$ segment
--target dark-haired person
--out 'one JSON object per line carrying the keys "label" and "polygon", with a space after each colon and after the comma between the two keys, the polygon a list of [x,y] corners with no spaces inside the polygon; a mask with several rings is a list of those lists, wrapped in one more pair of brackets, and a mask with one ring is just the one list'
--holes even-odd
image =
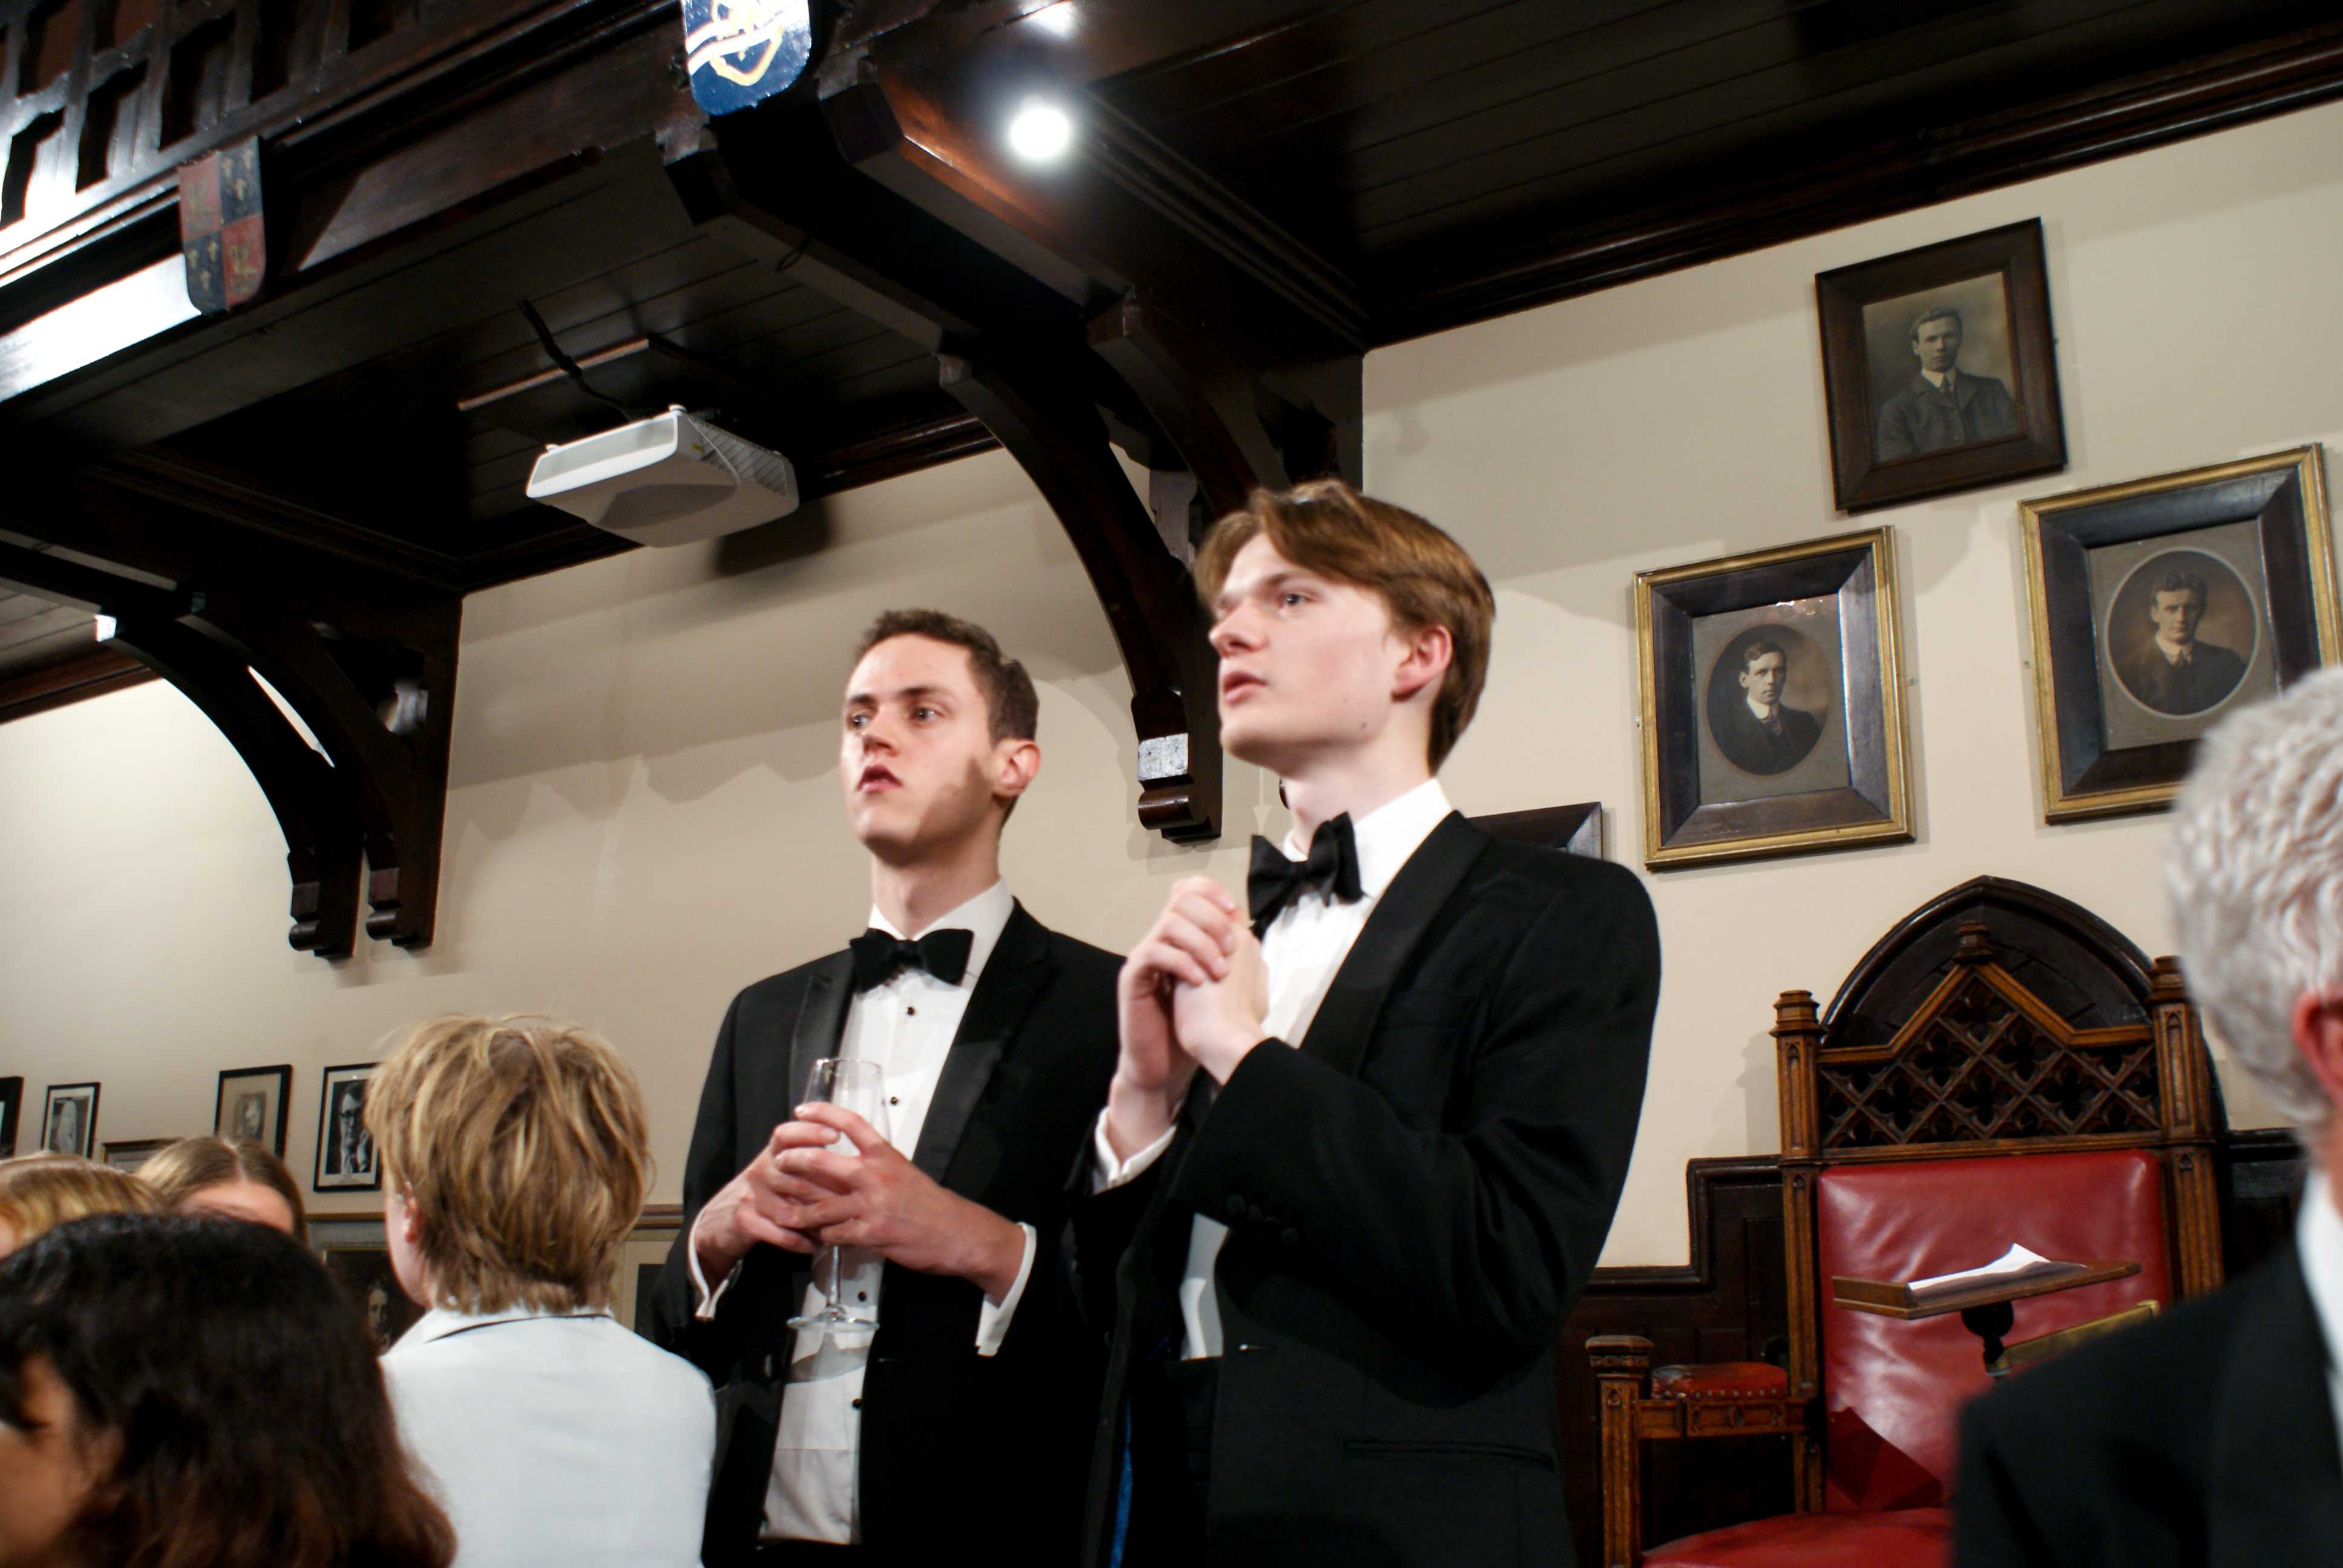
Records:
{"label": "dark-haired person", "polygon": [[0,1563],[62,1568],[448,1568],[455,1539],[447,1519],[408,1473],[373,1351],[342,1292],[301,1245],[269,1228],[159,1215],[119,1214],[85,1219],[45,1233],[0,1263]]}
{"label": "dark-haired person", "polygon": [[364,1113],[385,1174],[385,1224],[393,1272],[405,1294],[427,1311],[382,1358],[403,1441],[458,1528],[458,1568],[695,1568],[715,1442],[715,1404],[705,1376],[616,1322],[610,1309],[619,1253],[638,1221],[653,1176],[647,1121],[634,1074],[611,1046],[582,1028],[539,1017],[446,1016],[416,1025],[370,1079]]}
{"label": "dark-haired person", "polygon": [[[719,1033],[683,1178],[686,1228],[658,1284],[655,1334],[718,1380],[728,1423],[708,1517],[707,1561],[928,1563],[967,1551],[973,1530],[1011,1532],[1021,1562],[1044,1566],[1071,1558],[1081,1513],[1082,1458],[1096,1389],[1096,1348],[1066,1316],[1057,1259],[1066,1182],[1112,1072],[1115,957],[1046,930],[1013,900],[999,869],[1002,827],[1041,768],[1031,678],[982,628],[930,610],[883,614],[860,644],[843,697],[839,765],[850,828],[870,855],[870,928],[843,950],[751,986],[736,997]],[[816,1058],[870,1059],[883,1068],[890,1138],[829,1105],[797,1108]],[[788,1326],[825,1305],[810,1254],[832,1243],[870,1261],[847,1271],[848,1289],[878,1314],[878,1330],[831,1336]],[[844,1131],[860,1155],[825,1148]]]}
{"label": "dark-haired person", "polygon": [[200,1136],[178,1140],[157,1151],[137,1171],[136,1179],[155,1191],[164,1211],[238,1220],[269,1226],[307,1242],[306,1213],[298,1184],[280,1159],[253,1140]]}
{"label": "dark-haired person", "polygon": [[1197,558],[1197,583],[1213,618],[1222,745],[1279,776],[1294,819],[1282,849],[1257,839],[1245,900],[1202,877],[1184,879],[1120,974],[1121,1052],[1073,1232],[1077,1276],[1094,1316],[1114,1325],[1091,1497],[1089,1561],[1141,1564],[1511,1565],[1569,1562],[1554,1390],[1554,1345],[1610,1227],[1636,1131],[1660,971],[1654,915],[1638,879],[1614,864],[1492,839],[1453,809],[1434,774],[1473,716],[1490,656],[1493,598],[1465,550],[1423,518],[1324,479],[1253,500],[1216,525]]}
{"label": "dark-haired person", "polygon": [[1948,307],[1935,307],[1914,318],[1909,347],[1919,366],[1914,378],[1881,406],[1875,425],[1875,457],[1883,461],[2011,437],[2020,433],[2020,410],[2003,382],[1996,377],[1959,369],[1957,362],[1964,335],[1961,313]]}
{"label": "dark-haired person", "polygon": [[2209,599],[2208,583],[2203,575],[2181,568],[2164,571],[2154,582],[2147,611],[2155,634],[2119,666],[2117,674],[2134,697],[2155,711],[2177,716],[2199,713],[2217,705],[2237,689],[2247,672],[2247,661],[2232,648],[2202,640],[2196,635]]}

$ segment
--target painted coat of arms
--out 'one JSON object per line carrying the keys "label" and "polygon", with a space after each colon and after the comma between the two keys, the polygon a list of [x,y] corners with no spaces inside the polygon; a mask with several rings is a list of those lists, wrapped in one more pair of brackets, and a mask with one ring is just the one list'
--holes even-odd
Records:
{"label": "painted coat of arms", "polygon": [[712,116],[747,108],[787,87],[799,76],[809,58],[811,39],[808,0],[682,0],[689,81],[695,101]]}
{"label": "painted coat of arms", "polygon": [[202,312],[217,315],[249,301],[257,294],[266,268],[266,238],[260,180],[258,138],[253,137],[182,166],[178,171],[179,209],[186,286],[191,302]]}

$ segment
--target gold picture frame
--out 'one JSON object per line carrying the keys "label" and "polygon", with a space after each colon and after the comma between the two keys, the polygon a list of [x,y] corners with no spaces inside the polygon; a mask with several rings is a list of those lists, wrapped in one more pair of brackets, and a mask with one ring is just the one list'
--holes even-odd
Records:
{"label": "gold picture frame", "polygon": [[1910,840],[1914,834],[1900,652],[1900,604],[1894,531],[1883,528],[1637,575],[1634,589],[1640,683],[1645,866],[1655,869]]}
{"label": "gold picture frame", "polygon": [[2274,693],[2338,658],[2338,610],[2321,447],[2317,445],[2019,503],[2029,598],[2038,766],[2047,824],[2164,809],[2191,765],[2197,739],[2231,710]]}

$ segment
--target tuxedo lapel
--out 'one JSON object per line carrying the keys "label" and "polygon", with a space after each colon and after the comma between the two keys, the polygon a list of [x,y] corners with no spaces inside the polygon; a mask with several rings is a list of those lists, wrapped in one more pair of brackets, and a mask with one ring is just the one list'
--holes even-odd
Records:
{"label": "tuxedo lapel", "polygon": [[818,961],[802,999],[791,1037],[780,1120],[788,1120],[805,1093],[812,1062],[837,1054],[842,1042],[846,1011],[852,994],[852,959],[850,951],[840,951]]}
{"label": "tuxedo lapel", "polygon": [[1300,1048],[1346,1074],[1356,1070],[1390,990],[1409,955],[1489,843],[1488,836],[1453,811],[1427,836],[1383,891],[1333,980]]}
{"label": "tuxedo lapel", "polygon": [[1046,932],[1020,905],[1015,907],[975,986],[940,1076],[912,1161],[931,1180],[942,1182],[971,1113],[1011,1040],[1050,974]]}
{"label": "tuxedo lapel", "polygon": [[2295,1251],[2291,1247],[2244,1282],[2228,1337],[2225,1376],[2212,1412],[2212,1473],[2207,1509],[2208,1561],[2218,1563],[2307,1563],[2328,1560],[2343,1535],[2343,1466],[2327,1379],[2328,1355]]}

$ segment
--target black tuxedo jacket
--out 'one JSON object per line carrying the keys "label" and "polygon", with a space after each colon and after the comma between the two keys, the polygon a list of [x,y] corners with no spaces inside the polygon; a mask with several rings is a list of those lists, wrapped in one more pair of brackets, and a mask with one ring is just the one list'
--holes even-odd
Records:
{"label": "black tuxedo jacket", "polygon": [[[1603,861],[1493,839],[1452,813],[1405,863],[1364,925],[1298,1050],[1272,1040],[1252,1050],[1209,1106],[1193,1093],[1172,1148],[1134,1182],[1076,1201],[1070,1250],[1087,1311],[1112,1326],[1107,1388],[1094,1437],[1088,1560],[1103,1563],[1116,1526],[1127,1429],[1133,1383],[1181,1349],[1176,1292],[1196,1214],[1230,1225],[1215,1274],[1225,1342],[1211,1431],[1207,1553],[1212,1563],[1555,1565],[1572,1558],[1557,1464],[1554,1347],[1611,1225],[1636,1130],[1659,978],[1658,938],[1649,900],[1634,874]],[[1141,1433],[1133,1496],[1154,1483],[1145,1455],[1166,1445]]]}
{"label": "black tuxedo jacket", "polygon": [[[911,1157],[918,1167],[952,1191],[1037,1230],[1040,1249],[1002,1347],[989,1359],[973,1349],[982,1295],[973,1283],[886,1266],[862,1399],[860,1487],[864,1543],[881,1557],[904,1558],[965,1546],[969,1526],[1013,1497],[1026,1561],[1046,1568],[1073,1556],[1100,1356],[1071,1308],[1056,1253],[1065,1218],[1064,1171],[1088,1140],[1116,1060],[1115,956],[1044,929],[1018,906],[977,981]],[[779,1410],[810,1260],[770,1247],[754,1248],[711,1322],[696,1321],[687,1251],[699,1209],[747,1164],[795,1105],[812,1060],[837,1052],[851,993],[851,954],[842,951],[749,987],[733,1000],[718,1037],[683,1178],[684,1228],[657,1283],[649,1336],[704,1370],[719,1388],[719,1432],[705,1554],[711,1568],[746,1555],[762,1522]]]}
{"label": "black tuxedo jacket", "polygon": [[2165,1568],[2333,1563],[2343,1559],[2343,1468],[2327,1380],[2328,1351],[2292,1248],[2224,1289],[2184,1304],[2154,1322],[2086,1346],[1979,1397],[1964,1414],[1956,1507],[1955,1561],[1964,1568]]}

